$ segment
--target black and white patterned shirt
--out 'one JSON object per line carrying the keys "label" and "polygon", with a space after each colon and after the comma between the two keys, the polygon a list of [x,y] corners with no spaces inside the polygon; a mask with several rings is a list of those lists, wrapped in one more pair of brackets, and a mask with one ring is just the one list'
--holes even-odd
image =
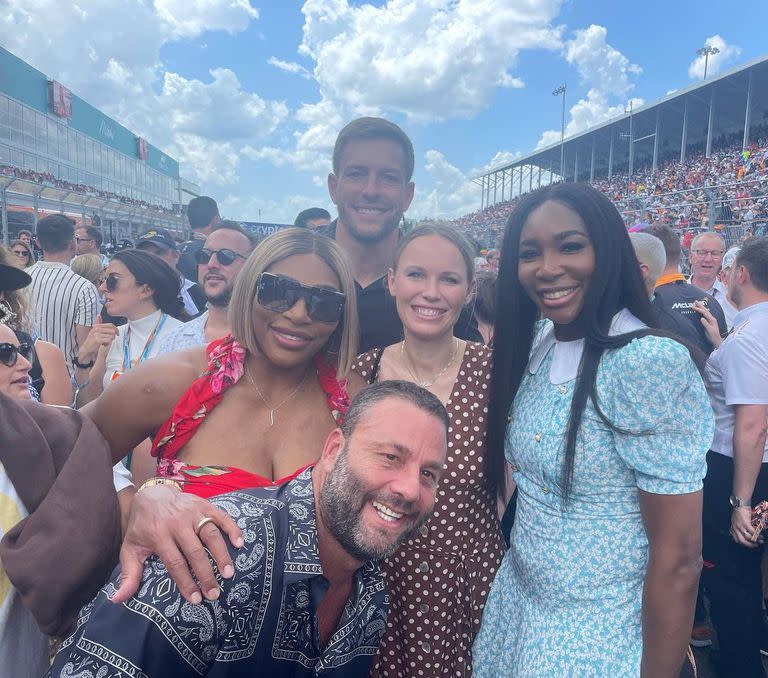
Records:
{"label": "black and white patterned shirt", "polygon": [[100,309],[98,292],[93,283],[73,272],[67,264],[41,261],[26,269],[32,278],[30,289],[35,327],[41,339],[54,344],[62,350],[68,369],[72,372],[72,357],[76,355],[79,349],[75,328],[76,324],[88,327],[93,326]]}
{"label": "black and white patterned shirt", "polygon": [[319,646],[315,608],[327,587],[318,551],[311,468],[285,485],[234,492],[216,497],[211,501],[229,513],[243,531],[245,546],[239,550],[230,546],[236,576],[226,580],[215,571],[221,590],[218,600],[192,605],[184,600],[160,560],[154,556],[147,561],[138,594],[120,606],[109,602],[118,585],[119,567],[94,601],[82,610],[74,634],[64,642],[47,676],[89,678],[113,677],[152,678],[206,676],[292,678],[323,676],[354,678],[366,676],[385,628],[387,596],[379,565],[368,562],[355,575],[352,590],[336,629],[325,649]]}

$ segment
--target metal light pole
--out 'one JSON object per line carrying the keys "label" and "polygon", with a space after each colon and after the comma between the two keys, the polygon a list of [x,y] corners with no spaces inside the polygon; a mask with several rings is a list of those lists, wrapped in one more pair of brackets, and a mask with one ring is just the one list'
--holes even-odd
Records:
{"label": "metal light pole", "polygon": [[710,55],[714,55],[720,52],[719,48],[708,45],[703,46],[705,47],[699,48],[696,52],[697,56],[705,56],[705,66],[703,79],[706,80],[707,75],[708,63],[708,59]]}
{"label": "metal light pole", "polygon": [[552,92],[553,96],[562,96],[562,107],[561,130],[560,168],[560,172],[563,182],[565,182],[564,163],[564,139],[565,117],[565,96],[567,89],[567,85],[565,82]]}

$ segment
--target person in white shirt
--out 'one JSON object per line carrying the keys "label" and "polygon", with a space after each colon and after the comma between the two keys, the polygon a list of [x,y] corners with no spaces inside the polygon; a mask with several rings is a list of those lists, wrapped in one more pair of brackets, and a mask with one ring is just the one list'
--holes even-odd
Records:
{"label": "person in white shirt", "polygon": [[106,270],[106,277],[100,288],[106,299],[105,308],[109,315],[127,317],[127,323],[118,328],[110,323],[97,322],[81,348],[76,360],[76,378],[79,390],[78,403],[82,405],[98,396],[110,383],[135,366],[157,355],[160,344],[166,335],[181,324],[184,317],[182,303],[179,297],[180,275],[162,260],[147,252],[128,248],[115,254]]}
{"label": "person in white shirt", "polygon": [[763,539],[751,525],[751,509],[768,496],[768,237],[752,238],[744,244],[732,266],[728,284],[729,295],[738,309],[732,331],[708,360],[706,371],[709,392],[716,418],[715,434],[707,460],[708,469],[704,485],[704,580],[709,593],[712,620],[720,643],[722,676],[765,677],[760,655],[763,625],[761,568]]}
{"label": "person in white shirt", "polygon": [[696,236],[691,243],[690,257],[691,273],[688,282],[711,295],[717,300],[724,312],[728,329],[732,328],[734,317],[738,311],[727,297],[725,285],[718,278],[722,265],[725,252],[725,241],[719,234],[713,231],[707,231]]}
{"label": "person in white shirt", "polygon": [[207,310],[200,316],[175,329],[165,337],[159,349],[159,355],[196,346],[205,345],[230,333],[230,327],[227,311],[236,279],[252,250],[254,243],[250,235],[236,222],[222,221],[206,239],[202,249],[198,250],[195,255],[198,263],[198,275],[207,303]]}
{"label": "person in white shirt", "polygon": [[37,227],[37,240],[45,258],[27,269],[27,273],[32,277],[31,294],[34,324],[41,339],[54,344],[62,351],[70,373],[74,371],[73,360],[91,330],[100,309],[97,289],[91,282],[73,272],[69,265],[75,253],[75,224],[70,218],[62,214],[54,214],[40,220]]}
{"label": "person in white shirt", "polygon": [[75,231],[76,251],[76,255],[91,254],[99,256],[102,267],[106,267],[109,262],[109,257],[99,251],[103,241],[101,232],[98,228],[91,226],[78,226]]}

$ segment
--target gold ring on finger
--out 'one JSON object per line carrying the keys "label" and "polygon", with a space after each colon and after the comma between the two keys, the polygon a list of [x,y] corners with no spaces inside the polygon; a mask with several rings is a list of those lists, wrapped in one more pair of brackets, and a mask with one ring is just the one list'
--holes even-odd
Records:
{"label": "gold ring on finger", "polygon": [[214,522],[212,518],[207,516],[199,520],[195,528],[195,534],[199,537],[201,529],[207,524]]}

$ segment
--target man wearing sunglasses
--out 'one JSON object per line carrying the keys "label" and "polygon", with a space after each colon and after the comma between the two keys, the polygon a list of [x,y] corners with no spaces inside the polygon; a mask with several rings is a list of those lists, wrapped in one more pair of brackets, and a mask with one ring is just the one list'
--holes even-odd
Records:
{"label": "man wearing sunglasses", "polygon": [[[167,229],[159,228],[152,228],[139,236],[136,242],[136,248],[156,255],[168,263],[173,269],[178,271],[178,266],[180,255],[176,242],[171,234]],[[186,313],[193,318],[199,316],[205,308],[205,297],[200,286],[194,281],[182,276],[181,294]]]}
{"label": "man wearing sunglasses", "polygon": [[[367,117],[354,120],[342,129],[335,143],[332,162],[333,171],[328,177],[328,186],[331,199],[338,208],[338,218],[319,232],[334,239],[347,253],[356,285],[360,335],[359,351],[365,352],[375,347],[384,347],[402,340],[402,324],[387,287],[387,270],[392,264],[400,233],[399,225],[414,196],[413,170],[414,166],[414,152],[412,142],[400,127],[384,119]],[[455,326],[456,337],[474,341],[482,341],[471,309],[466,307]]]}
{"label": "man wearing sunglasses", "polygon": [[202,248],[195,254],[198,265],[198,272],[197,276],[207,303],[207,310],[196,318],[175,329],[165,337],[159,349],[159,355],[197,346],[202,346],[229,333],[228,308],[235,282],[253,248],[253,241],[247,232],[235,222],[223,221],[216,228],[212,234],[207,237]]}
{"label": "man wearing sunglasses", "polygon": [[100,248],[102,241],[102,235],[99,229],[92,226],[79,226],[75,231],[76,249],[77,255],[88,254],[95,254],[99,256],[103,267],[107,266],[109,262],[109,257],[101,253]]}

